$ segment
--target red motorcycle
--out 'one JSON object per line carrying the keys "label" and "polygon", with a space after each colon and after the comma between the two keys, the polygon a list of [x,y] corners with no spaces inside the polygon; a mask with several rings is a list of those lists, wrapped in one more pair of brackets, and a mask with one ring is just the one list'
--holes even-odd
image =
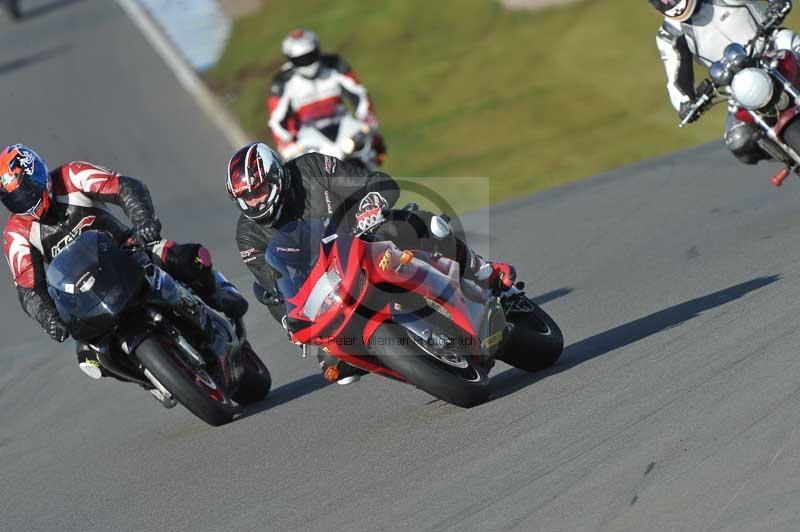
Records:
{"label": "red motorcycle", "polygon": [[752,40],[746,44],[734,43],[727,46],[722,59],[713,63],[709,69],[709,78],[700,83],[696,90],[698,97],[678,127],[684,127],[716,102],[725,101],[737,120],[753,124],[759,131],[758,144],[769,156],[785,165],[772,179],[774,185],[779,187],[791,172],[800,173],[800,120],[796,119],[800,111],[800,64],[794,52],[776,48],[776,32],[786,13],[766,19]]}
{"label": "red motorcycle", "polygon": [[359,235],[335,233],[324,219],[295,221],[285,226],[269,245],[265,257],[278,274],[277,285],[286,305],[285,325],[293,342],[304,347],[315,346],[347,363],[367,371],[412,384],[437,398],[462,407],[470,407],[486,401],[490,394],[488,374],[497,359],[527,371],[537,371],[555,363],[563,350],[563,336],[557,324],[524,293],[522,283],[496,297],[470,280],[460,278],[458,263],[438,254],[417,250],[401,250],[392,242],[381,239],[379,232]]}

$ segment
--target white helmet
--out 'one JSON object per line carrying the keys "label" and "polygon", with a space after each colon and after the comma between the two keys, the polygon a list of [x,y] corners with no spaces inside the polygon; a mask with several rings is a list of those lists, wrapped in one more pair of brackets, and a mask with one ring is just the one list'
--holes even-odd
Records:
{"label": "white helmet", "polygon": [[282,51],[287,58],[301,75],[305,77],[312,78],[316,76],[320,67],[320,44],[317,35],[312,31],[303,29],[299,29],[291,32],[282,42]]}
{"label": "white helmet", "polygon": [[667,18],[680,22],[686,20],[694,14],[699,3],[699,0],[650,0],[650,3]]}

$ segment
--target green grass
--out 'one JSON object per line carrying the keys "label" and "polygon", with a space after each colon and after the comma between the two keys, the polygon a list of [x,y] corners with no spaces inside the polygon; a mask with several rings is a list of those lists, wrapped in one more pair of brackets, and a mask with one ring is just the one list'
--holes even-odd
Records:
{"label": "green grass", "polygon": [[267,2],[268,8],[236,22],[234,33],[219,64],[207,75],[212,86],[224,96],[246,129],[261,138],[268,139],[264,104],[270,80],[281,64],[280,42],[288,30],[302,26],[316,30],[326,51],[341,53],[351,62],[371,93],[390,151],[386,170],[397,176],[482,176],[491,179],[490,191],[457,181],[424,179],[424,183],[447,197],[457,210],[479,206],[582,178],[619,166],[720,138],[724,125],[723,109],[684,130],[677,129],[677,116],[667,99],[663,69],[655,45],[655,32],[661,20],[646,1],[590,0],[575,5],[532,13],[508,11],[492,0],[295,0],[291,2]]}

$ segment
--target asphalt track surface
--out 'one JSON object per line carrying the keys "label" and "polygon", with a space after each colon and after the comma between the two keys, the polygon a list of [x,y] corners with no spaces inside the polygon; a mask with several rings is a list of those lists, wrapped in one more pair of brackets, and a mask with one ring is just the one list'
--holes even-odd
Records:
{"label": "asphalt track surface", "polygon": [[[800,311],[800,184],[793,180],[776,192],[767,181],[771,169],[738,167],[718,144],[673,157],[650,162],[492,209],[490,227],[477,227],[475,243],[518,264],[532,291],[563,326],[568,347],[557,368],[532,376],[500,365],[495,372],[493,401],[468,411],[436,401],[414,388],[371,376],[350,387],[325,386],[312,359],[302,360],[265,313],[254,307],[248,319],[254,343],[273,371],[274,392],[242,419],[222,428],[208,427],[181,408],[165,411],[137,387],[89,380],[77,369],[71,346],[51,343],[19,309],[9,276],[0,288],[2,302],[0,365],[0,529],[4,531],[406,531],[625,531],[798,530],[800,526],[800,361],[798,357]],[[72,158],[93,160],[147,180],[170,237],[207,242],[221,268],[243,286],[249,280],[231,242],[235,212],[222,193],[221,176],[230,149],[113,1],[89,0],[34,4],[34,17],[15,26],[0,18],[1,142],[20,140],[37,147],[53,163]]]}

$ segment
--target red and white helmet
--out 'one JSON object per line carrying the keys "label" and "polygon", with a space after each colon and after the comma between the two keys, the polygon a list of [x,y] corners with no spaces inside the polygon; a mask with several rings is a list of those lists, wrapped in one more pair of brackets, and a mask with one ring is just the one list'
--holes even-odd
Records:
{"label": "red and white helmet", "polygon": [[650,0],[650,3],[660,12],[666,17],[672,20],[679,21],[685,21],[694,14],[699,3],[698,0]]}
{"label": "red and white helmet", "polygon": [[312,78],[316,76],[320,67],[320,43],[318,37],[313,31],[302,29],[297,29],[288,34],[282,43],[282,51],[295,68],[298,73],[307,78]]}
{"label": "red and white helmet", "polygon": [[279,217],[289,189],[289,176],[281,157],[264,143],[253,143],[242,148],[233,155],[228,164],[226,183],[228,193],[243,213],[250,219],[257,222],[272,225]]}

